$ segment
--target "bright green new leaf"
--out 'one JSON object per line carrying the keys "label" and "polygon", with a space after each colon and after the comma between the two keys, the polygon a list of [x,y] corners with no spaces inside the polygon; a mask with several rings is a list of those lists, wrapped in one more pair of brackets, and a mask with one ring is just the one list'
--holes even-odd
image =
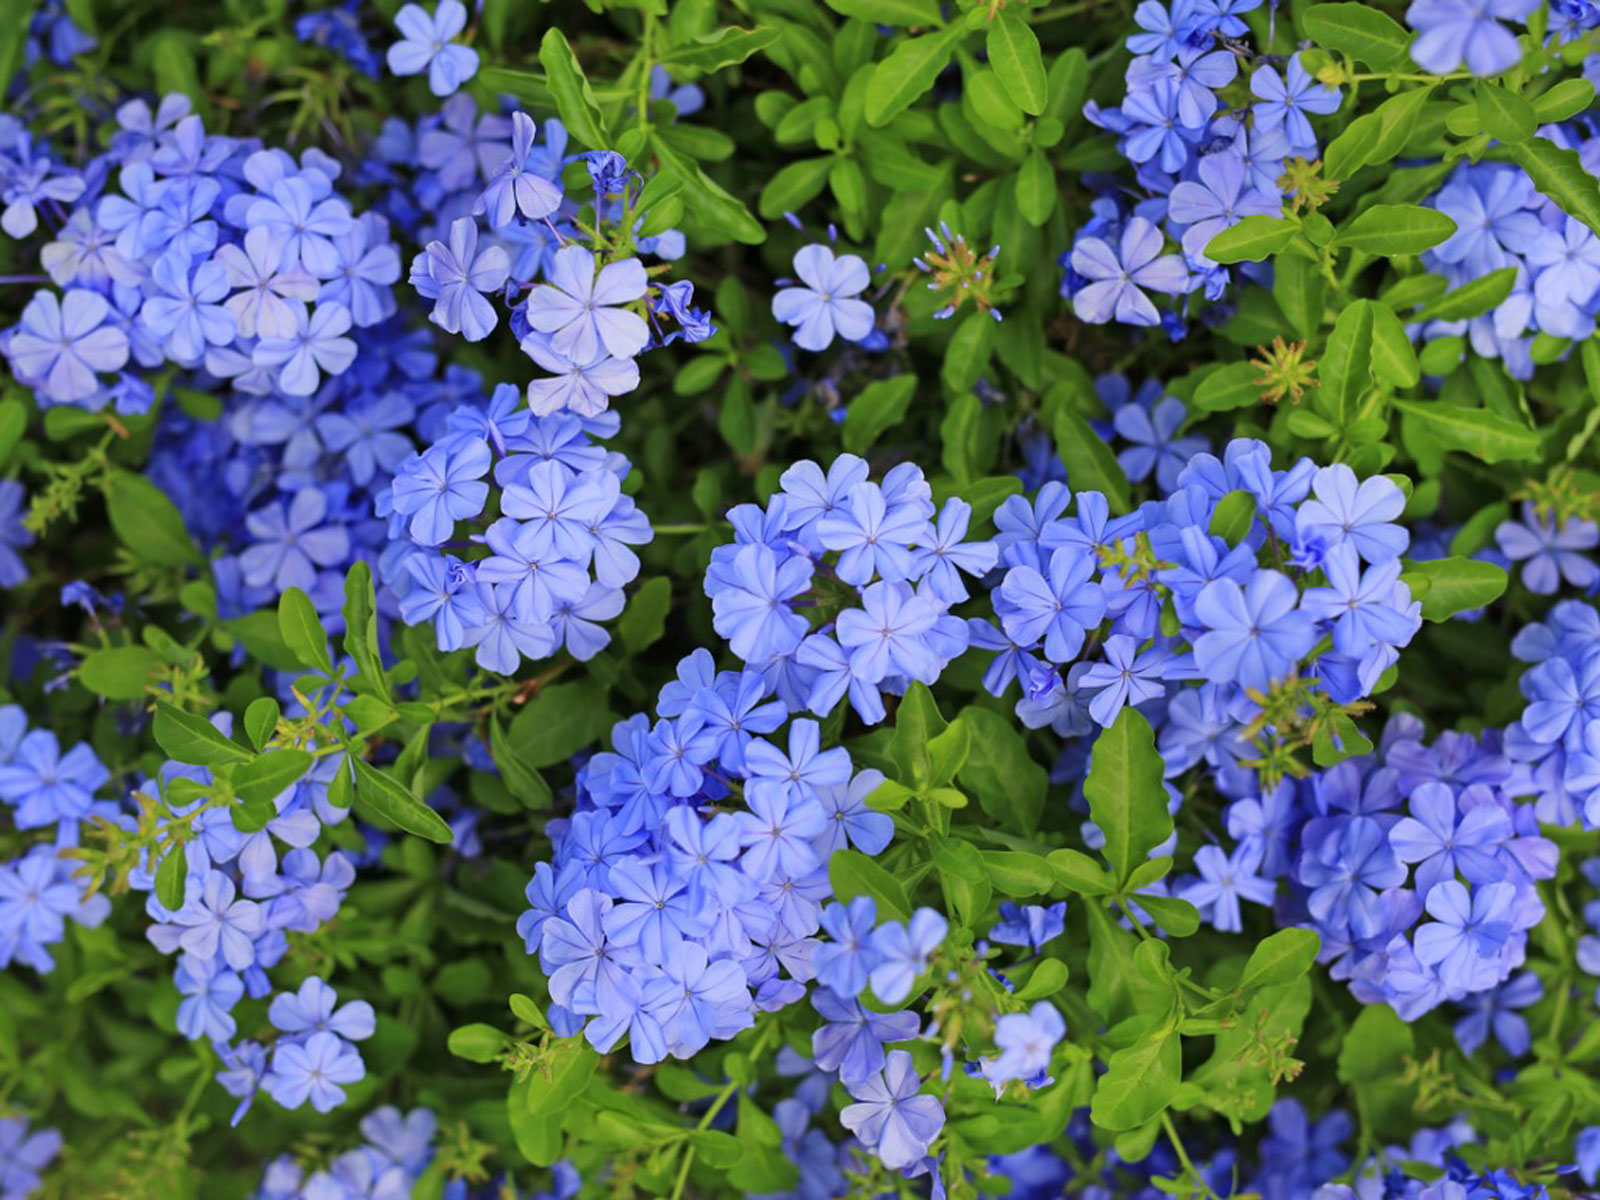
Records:
{"label": "bright green new leaf", "polygon": [[1409,421],[1413,421],[1443,448],[1463,451],[1490,463],[1536,459],[1540,450],[1540,438],[1536,432],[1517,422],[1484,409],[1466,408],[1440,400],[1423,402],[1396,400],[1395,405]]}
{"label": "bright green new leaf", "polygon": [[1173,827],[1163,780],[1163,765],[1148,721],[1135,708],[1123,708],[1112,725],[1100,733],[1091,750],[1090,767],[1084,790],[1091,816],[1105,837],[1103,853],[1118,881],[1125,881],[1148,853],[1171,835]]}
{"label": "bright green new leaf", "polygon": [[1008,12],[1003,12],[989,24],[986,45],[990,64],[1010,96],[1024,112],[1036,116],[1044,112],[1048,96],[1047,77],[1037,36],[1025,22]]}
{"label": "bright green new leaf", "polygon": [[1508,573],[1496,564],[1463,557],[1448,557],[1442,559],[1406,563],[1401,579],[1411,588],[1413,598],[1420,601],[1424,618],[1430,621],[1443,621],[1460,612],[1473,610],[1491,603],[1503,594],[1508,583]]}
{"label": "bright green new leaf", "polygon": [[450,845],[454,836],[450,827],[436,811],[390,775],[357,758],[352,760],[355,772],[355,799],[358,807],[389,822],[405,831],[442,845]]}
{"label": "bright green new leaf", "polygon": [[1286,218],[1261,215],[1250,215],[1213,236],[1204,249],[1204,255],[1219,263],[1230,264],[1247,261],[1259,262],[1284,249],[1293,239],[1300,227],[1298,221]]}
{"label": "bright green new leaf", "polygon": [[1376,204],[1360,212],[1337,231],[1334,244],[1338,247],[1358,250],[1379,256],[1416,255],[1443,242],[1457,231],[1456,221],[1438,210],[1412,204]]}

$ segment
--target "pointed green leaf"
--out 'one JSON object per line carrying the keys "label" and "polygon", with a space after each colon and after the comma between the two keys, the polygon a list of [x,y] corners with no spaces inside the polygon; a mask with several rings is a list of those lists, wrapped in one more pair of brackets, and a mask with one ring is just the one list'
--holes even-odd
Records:
{"label": "pointed green leaf", "polygon": [[1173,826],[1163,779],[1163,761],[1157,752],[1150,724],[1135,708],[1124,708],[1110,727],[1102,731],[1091,750],[1090,767],[1084,790],[1090,809],[1090,815],[1105,837],[1104,855],[1118,881],[1125,881],[1146,856],[1172,834]]}

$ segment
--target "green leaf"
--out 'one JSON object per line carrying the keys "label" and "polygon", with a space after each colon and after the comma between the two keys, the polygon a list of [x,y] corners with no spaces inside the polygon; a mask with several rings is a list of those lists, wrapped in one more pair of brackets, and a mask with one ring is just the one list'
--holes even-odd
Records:
{"label": "green leaf", "polygon": [[1543,138],[1532,138],[1524,142],[1504,147],[1508,156],[1526,171],[1537,189],[1570,215],[1579,219],[1592,230],[1600,234],[1600,184],[1584,165],[1577,151],[1562,148]]}
{"label": "green leaf", "polygon": [[484,1023],[475,1023],[452,1029],[447,1037],[447,1048],[452,1055],[470,1062],[485,1064],[493,1062],[512,1044],[512,1039],[500,1030]]}
{"label": "green leaf", "polygon": [[271,696],[257,698],[247,706],[244,716],[244,728],[251,743],[258,751],[263,749],[275,733],[280,716],[279,702]]}
{"label": "green leaf", "polygon": [[1138,1044],[1113,1053],[1107,1062],[1107,1071],[1099,1080],[1091,1103],[1090,1114],[1095,1126],[1114,1131],[1135,1129],[1160,1115],[1176,1097],[1181,1079],[1182,1066],[1181,1039],[1168,1029],[1160,1029]]}
{"label": "green leaf", "polygon": [[1321,325],[1325,307],[1326,284],[1317,264],[1299,255],[1283,255],[1274,262],[1273,296],[1279,307],[1301,337],[1308,339],[1315,336]]}
{"label": "green leaf", "polygon": [[1405,63],[1412,34],[1381,11],[1361,3],[1328,3],[1313,5],[1302,14],[1300,24],[1305,33],[1321,47],[1364,61],[1380,72]]}
{"label": "green leaf", "polygon": [[115,468],[107,471],[104,484],[108,516],[113,529],[124,546],[141,563],[159,566],[183,566],[201,563],[203,559],[190,537],[178,510],[159,487],[143,476]]}
{"label": "green leaf", "polygon": [[1015,176],[1015,196],[1018,211],[1029,224],[1038,227],[1046,223],[1054,210],[1057,201],[1058,189],[1054,173],[1045,154],[1034,148],[1024,159]]}
{"label": "green leaf", "polygon": [[796,212],[819,194],[827,183],[830,170],[835,159],[832,154],[818,157],[797,160],[786,164],[773,174],[761,191],[756,209],[764,219],[775,220],[786,212]]}
{"label": "green leaf", "polygon": [[28,423],[28,408],[17,399],[7,399],[0,403],[0,467],[5,465],[24,434]]}
{"label": "green leaf", "polygon": [[644,582],[629,600],[627,607],[617,622],[617,632],[629,653],[637,653],[654,644],[664,634],[666,618],[671,608],[672,596],[670,580],[664,576],[654,576]]}
{"label": "green leaf", "polygon": [[1338,247],[1360,250],[1377,256],[1416,255],[1441,243],[1457,231],[1456,222],[1444,213],[1418,205],[1400,204],[1376,204],[1359,213],[1338,230],[1333,244]]}
{"label": "green leaf", "polygon": [[708,175],[698,163],[684,155],[663,138],[652,137],[650,142],[663,168],[677,172],[685,181],[683,195],[688,211],[710,230],[725,235],[745,244],[758,245],[766,240],[766,228],[749,212],[748,208]]}
{"label": "green leaf", "polygon": [[1147,912],[1161,929],[1172,936],[1181,938],[1192,936],[1200,927],[1200,915],[1194,905],[1180,898],[1158,895],[1140,896],[1134,898],[1136,903]]}
{"label": "green leaf", "polygon": [[530,768],[540,769],[561,763],[598,740],[610,727],[613,721],[605,693],[598,685],[589,681],[548,685],[528,702],[512,721],[507,731],[507,742]]}
{"label": "green leaf", "polygon": [[523,761],[510,744],[500,721],[491,718],[489,725],[491,755],[509,793],[527,809],[538,811],[549,808],[553,798],[553,793],[538,771]]}
{"label": "green leaf", "polygon": [[942,381],[952,392],[963,393],[970,391],[987,368],[992,357],[997,326],[990,314],[973,310],[960,319],[946,349],[941,374]]}
{"label": "green leaf", "polygon": [[1371,374],[1395,387],[1406,388],[1415,386],[1420,381],[1420,370],[1416,352],[1401,322],[1388,305],[1374,301],[1372,309],[1372,349]]}
{"label": "green leaf", "polygon": [[846,451],[863,456],[881,435],[904,420],[917,384],[916,374],[907,373],[872,382],[862,389],[849,404],[843,426],[843,443]]}
{"label": "green leaf", "polygon": [[1057,959],[1045,958],[1040,961],[1026,982],[1014,994],[1015,999],[1024,1003],[1030,1003],[1056,995],[1067,983],[1069,972],[1066,964]]}
{"label": "green leaf", "polygon": [[1108,446],[1079,413],[1063,404],[1059,407],[1052,423],[1052,431],[1057,451],[1076,490],[1098,490],[1105,495],[1113,515],[1125,514],[1130,508],[1128,479]]}
{"label": "green leaf", "polygon": [[84,658],[76,673],[77,680],[92,693],[114,700],[131,700],[140,698],[155,683],[165,664],[160,654],[145,646],[130,645],[95,649]]}
{"label": "green leaf", "polygon": [[930,91],[938,75],[948,64],[955,47],[965,33],[964,28],[954,27],[898,41],[894,50],[874,68],[864,99],[864,114],[869,125],[881,126],[886,124],[920,97]]}
{"label": "green leaf", "polygon": [[1257,406],[1261,399],[1261,387],[1257,381],[1261,373],[1260,366],[1249,362],[1236,362],[1227,365],[1206,375],[1195,390],[1192,403],[1199,412],[1215,412]]}
{"label": "green leaf", "polygon": [[1242,992],[1290,983],[1306,974],[1314,963],[1321,946],[1320,936],[1312,930],[1289,928],[1270,935],[1254,947],[1236,987]]}
{"label": "green leaf", "polygon": [[1257,214],[1245,217],[1237,223],[1217,233],[1205,246],[1203,253],[1215,262],[1229,264],[1247,261],[1258,262],[1284,249],[1300,230],[1299,221]]}
{"label": "green leaf", "polygon": [[1519,423],[1484,409],[1465,408],[1443,401],[1417,402],[1396,400],[1394,406],[1444,449],[1460,450],[1473,455],[1488,463],[1536,459],[1540,452],[1540,438],[1536,432]]}
{"label": "green leaf", "polygon": [[846,848],[835,851],[829,858],[828,867],[829,880],[835,896],[842,902],[860,896],[870,896],[877,905],[879,920],[909,920],[913,910],[905,888],[899,879],[868,855],[855,850]]}
{"label": "green leaf", "polygon": [[1482,607],[1501,597],[1508,584],[1507,571],[1495,564],[1462,557],[1448,557],[1443,559],[1406,563],[1401,578],[1411,590],[1413,599],[1421,601],[1423,617],[1430,621],[1443,621],[1457,613]]}
{"label": "green leaf", "polygon": [[1539,123],[1534,107],[1520,96],[1501,86],[1480,78],[1475,82],[1476,110],[1479,129],[1504,144],[1520,142],[1532,137]]}
{"label": "green leaf", "polygon": [[1043,114],[1048,98],[1047,77],[1037,36],[1025,22],[1007,11],[989,23],[986,44],[990,64],[1012,100],[1026,113],[1036,116]]}
{"label": "green leaf", "polygon": [[317,668],[330,676],[334,670],[327,644],[327,634],[314,606],[305,592],[297,587],[290,587],[280,598],[278,610],[278,624],[283,641],[301,665]]}
{"label": "green leaf", "polygon": [[579,1035],[551,1041],[547,1046],[539,1068],[529,1074],[530,1085],[526,1098],[528,1110],[535,1116],[562,1115],[588,1084],[599,1064],[600,1058],[583,1037]]}
{"label": "green leaf", "polygon": [[1433,320],[1452,321],[1466,320],[1489,312],[1500,305],[1510,294],[1515,284],[1517,267],[1505,267],[1474,279],[1448,292],[1422,307],[1414,316],[1417,321]]}
{"label": "green leaf", "polygon": [[845,16],[873,23],[901,27],[939,25],[942,21],[937,0],[825,0],[829,8]]}
{"label": "green leaf", "polygon": [[255,757],[253,753],[234,742],[212,725],[206,718],[175,707],[165,701],[156,700],[153,734],[157,743],[170,758],[193,765],[212,766],[249,762]]}
{"label": "green leaf", "polygon": [[1047,860],[1055,873],[1058,884],[1080,895],[1093,896],[1110,895],[1115,889],[1115,882],[1107,871],[1086,854],[1070,848],[1053,849],[1047,856]]}
{"label": "green leaf", "polygon": [[1104,855],[1118,881],[1126,881],[1132,872],[1174,830],[1163,780],[1163,765],[1148,721],[1135,708],[1124,708],[1111,726],[1100,733],[1091,750],[1089,772],[1084,787],[1091,817],[1105,836]]}
{"label": "green leaf", "polygon": [[1230,547],[1236,547],[1241,543],[1254,523],[1258,510],[1258,504],[1254,494],[1241,490],[1235,490],[1223,496],[1212,515],[1208,531],[1227,542]]}
{"label": "green leaf", "polygon": [[987,907],[992,896],[988,872],[981,853],[972,843],[961,838],[932,834],[928,841],[933,862],[947,905],[960,922],[974,922]]}
{"label": "green leaf", "polygon": [[1020,898],[1047,895],[1056,884],[1057,876],[1050,862],[1042,855],[1020,851],[981,851],[989,878],[997,892],[1007,897]]}
{"label": "green leaf", "polygon": [[708,34],[700,35],[667,51],[659,60],[664,67],[678,66],[706,72],[714,72],[742,62],[778,40],[781,31],[766,25],[751,29],[729,26]]}
{"label": "green leaf", "polygon": [[1340,428],[1348,426],[1354,418],[1361,395],[1370,384],[1375,302],[1363,299],[1349,302],[1340,313],[1328,340],[1326,349],[1318,366],[1319,386],[1316,393],[1316,405]]}
{"label": "green leaf", "polygon": [[582,69],[568,41],[559,28],[553,26],[545,32],[540,46],[539,59],[545,71],[549,89],[563,124],[577,140],[592,149],[610,149],[613,144],[605,120]]}
{"label": "green leaf", "polygon": [[185,898],[187,869],[186,848],[180,844],[173,847],[161,860],[155,872],[154,888],[156,898],[167,910],[175,911],[183,907]]}
{"label": "green leaf", "polygon": [[1003,828],[1017,835],[1030,836],[1037,831],[1045,806],[1049,772],[1030,755],[1026,741],[1013,722],[993,710],[973,706],[963,709],[958,719],[972,734],[967,759],[958,772],[958,781],[976,799],[983,811]]}
{"label": "green leaf", "polygon": [[363,560],[357,560],[351,568],[345,582],[345,600],[343,611],[346,628],[343,641],[345,651],[355,663],[361,676],[379,696],[389,700],[391,691],[383,668],[378,639],[375,592],[369,565]]}
{"label": "green leaf", "polygon": [[442,845],[451,844],[454,836],[450,827],[439,814],[400,782],[361,759],[355,757],[352,761],[355,772],[355,798],[358,807],[386,820],[404,831]]}
{"label": "green leaf", "polygon": [[273,801],[305,775],[315,760],[308,751],[288,748],[269,750],[256,760],[242,764],[234,771],[231,778],[236,797],[243,802]]}
{"label": "green leaf", "polygon": [[1536,120],[1541,124],[1564,121],[1588,108],[1594,102],[1596,94],[1593,86],[1587,79],[1574,78],[1561,81],[1533,99]]}
{"label": "green leaf", "polygon": [[901,782],[912,784],[919,789],[928,786],[932,779],[929,743],[947,727],[929,688],[919,681],[913,683],[902,698],[894,714],[894,729],[889,744],[889,753],[900,773]]}
{"label": "green leaf", "polygon": [[1338,1059],[1338,1079],[1345,1084],[1355,1085],[1398,1075],[1404,1070],[1405,1060],[1414,1050],[1414,1037],[1410,1026],[1399,1018],[1392,1008],[1381,1003],[1363,1006],[1343,1040]]}

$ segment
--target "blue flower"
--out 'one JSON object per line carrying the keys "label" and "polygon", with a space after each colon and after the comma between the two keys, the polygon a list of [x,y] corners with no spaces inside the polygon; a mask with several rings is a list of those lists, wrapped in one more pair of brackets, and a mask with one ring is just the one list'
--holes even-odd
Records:
{"label": "blue flower", "polygon": [[1470,73],[1481,76],[1495,76],[1518,64],[1522,52],[1516,38],[1499,20],[1525,20],[1538,6],[1538,0],[1413,0],[1406,12],[1406,21],[1418,34],[1411,47],[1411,58],[1426,71],[1435,74],[1449,74],[1464,64]]}
{"label": "blue flower", "polygon": [[636,258],[627,258],[598,268],[594,253],[577,244],[565,246],[552,257],[546,273],[547,282],[532,289],[525,303],[526,320],[533,330],[550,335],[550,347],[575,364],[592,364],[605,353],[620,360],[635,357],[649,342],[649,328],[643,317],[624,306],[644,298],[650,284],[642,263]]}
{"label": "blue flower", "polygon": [[245,524],[254,541],[239,557],[246,582],[252,586],[269,587],[280,593],[294,586],[309,592],[316,585],[317,569],[342,563],[350,553],[349,530],[343,525],[329,521],[328,497],[320,488],[310,487],[298,490],[287,506],[277,501],[249,514]]}
{"label": "blue flower", "polygon": [[29,547],[34,542],[34,534],[25,527],[24,507],[27,497],[22,484],[14,479],[0,480],[0,588],[11,588],[24,581],[29,573],[17,549]]}
{"label": "blue flower", "polygon": [[316,1032],[304,1041],[279,1040],[273,1053],[270,1069],[262,1080],[262,1086],[282,1107],[294,1109],[309,1101],[317,1112],[326,1113],[343,1102],[346,1096],[344,1088],[365,1078],[365,1066],[358,1051],[349,1043],[329,1032]]}
{"label": "blue flower", "polygon": [[394,16],[395,24],[402,35],[402,40],[390,46],[387,52],[388,66],[397,75],[415,75],[427,72],[430,91],[437,97],[450,96],[477,73],[479,59],[477,52],[469,47],[454,44],[454,39],[464,30],[467,20],[467,10],[460,0],[440,0],[431,18],[418,4],[408,3]]}
{"label": "blue flower", "polygon": [[848,342],[859,342],[873,332],[875,316],[871,305],[857,297],[870,285],[870,273],[864,260],[853,254],[836,256],[830,247],[819,243],[804,246],[794,255],[793,266],[800,285],[782,288],[773,296],[772,311],[776,319],[795,328],[794,341],[800,347],[817,353],[827,348],[837,336]]}
{"label": "blue flower", "polygon": [[528,220],[542,220],[556,211],[562,203],[563,193],[558,181],[552,181],[535,169],[534,151],[535,123],[526,113],[512,113],[512,147],[510,155],[497,171],[474,205],[473,213],[485,215],[491,228],[501,229],[519,216]]}
{"label": "blue flower", "polygon": [[860,608],[850,608],[839,614],[836,625],[837,642],[848,657],[850,675],[865,683],[877,684],[892,675],[932,683],[944,664],[930,644],[941,618],[941,609],[927,594],[914,590],[908,583],[877,582],[863,590]]}
{"label": "blue flower", "polygon": [[1571,516],[1557,525],[1553,514],[1542,514],[1531,502],[1523,505],[1520,522],[1503,521],[1496,527],[1495,537],[1501,551],[1512,561],[1522,563],[1520,578],[1529,591],[1544,595],[1554,594],[1563,581],[1575,588],[1587,589],[1600,579],[1600,566],[1585,553],[1600,547],[1600,526],[1587,519]]}
{"label": "blue flower", "polygon": [[1514,929],[1514,906],[1518,890],[1512,883],[1492,883],[1471,891],[1455,880],[1446,880],[1429,890],[1424,906],[1435,921],[1420,927],[1415,934],[1415,950],[1418,960],[1437,969],[1442,982],[1456,995],[1477,991],[1500,980],[1504,955]]}
{"label": "blue flower", "polygon": [[1046,906],[1038,905],[1020,906],[1010,901],[1003,901],[999,908],[999,919],[989,933],[989,940],[999,944],[1021,946],[1036,954],[1064,931],[1065,901]]}
{"label": "blue flower", "polygon": [[876,918],[876,904],[870,896],[857,896],[845,905],[833,903],[824,908],[821,917],[822,930],[830,937],[813,953],[813,966],[818,982],[842,996],[855,998],[866,988],[870,976],[883,960],[873,935]]}
{"label": "blue flower", "polygon": [[839,996],[824,986],[813,991],[811,1003],[826,1022],[813,1033],[812,1050],[818,1068],[825,1071],[837,1071],[841,1082],[848,1087],[863,1082],[882,1070],[886,1060],[885,1044],[914,1039],[921,1028],[917,1013],[906,1011],[880,1013],[865,1009],[859,1001]]}
{"label": "blue flower", "polygon": [[1027,1013],[1006,1013],[997,1019],[993,1037],[1000,1054],[994,1058],[985,1058],[980,1061],[981,1074],[995,1087],[998,1096],[1006,1083],[1013,1080],[1032,1081],[1047,1073],[1054,1048],[1066,1032],[1065,1023],[1057,1009],[1047,1001],[1038,1001]]}
{"label": "blue flower", "polygon": [[716,632],[727,640],[734,653],[747,662],[758,665],[795,650],[808,629],[805,619],[790,608],[788,602],[808,590],[814,569],[808,559],[787,556],[781,563],[771,549],[764,545],[742,545],[727,564],[726,582],[719,580],[713,590],[712,574],[708,572],[707,585],[713,604],[713,622]]}
{"label": "blue flower", "polygon": [[846,1087],[857,1102],[842,1109],[839,1120],[891,1170],[903,1170],[921,1159],[944,1126],[945,1116],[937,1097],[920,1094],[921,1084],[909,1052],[897,1050],[888,1053],[883,1071]]}
{"label": "blue flower", "polygon": [[908,923],[886,922],[873,933],[873,946],[879,960],[871,970],[870,981],[874,993],[883,1004],[900,1005],[909,997],[916,981],[928,967],[928,959],[943,942],[948,932],[948,923],[941,913],[929,908],[919,908]]}
{"label": "blue flower", "polygon": [[[1529,1053],[1532,1039],[1527,1020],[1518,1011],[1539,1002],[1544,994],[1539,977],[1531,971],[1525,971],[1497,987],[1471,995],[1465,1003],[1470,1012],[1455,1024],[1453,1031],[1464,1053],[1472,1055],[1485,1043],[1492,1029],[1496,1041],[1515,1059]],[[1580,1163],[1584,1160],[1580,1135]]]}
{"label": "blue flower", "polygon": [[8,1195],[23,1198],[34,1194],[41,1186],[41,1174],[57,1156],[62,1146],[62,1136],[56,1129],[42,1129],[30,1133],[29,1121],[23,1116],[0,1118],[0,1182]]}
{"label": "blue flower", "polygon": [[1243,929],[1240,907],[1241,898],[1265,906],[1273,904],[1276,888],[1272,881],[1258,877],[1263,851],[1262,845],[1243,842],[1227,855],[1216,845],[1201,846],[1195,853],[1194,864],[1201,878],[1184,883],[1175,889],[1176,896],[1194,905],[1218,931],[1237,933]]}
{"label": "blue flower", "polygon": [[181,365],[193,367],[200,363],[207,347],[225,345],[233,341],[237,333],[233,314],[220,303],[229,293],[228,273],[217,262],[202,262],[191,274],[185,258],[168,254],[157,260],[152,270],[152,282],[157,290],[148,296],[140,310],[140,320],[151,333],[162,340],[167,356]]}
{"label": "blue flower", "polygon": [[1266,691],[1274,681],[1291,673],[1317,640],[1313,619],[1297,609],[1298,593],[1292,581],[1276,571],[1262,570],[1250,578],[1245,589],[1228,577],[1208,583],[1195,601],[1195,616],[1205,630],[1194,642],[1195,665],[1210,679],[1236,682],[1247,688]]}
{"label": "blue flower", "polygon": [[479,341],[487,337],[498,324],[498,313],[482,293],[493,292],[505,284],[509,271],[509,259],[503,247],[493,244],[478,252],[478,228],[470,218],[462,217],[451,222],[448,244],[433,240],[413,262],[410,279],[421,295],[436,302],[429,319],[448,332],[461,334],[467,341]]}
{"label": "blue flower", "polygon": [[408,528],[411,538],[423,546],[439,545],[450,537],[457,521],[468,519],[482,512],[488,493],[488,485],[480,481],[490,468],[490,453],[486,443],[474,437],[457,446],[438,444],[400,467],[393,484],[394,512],[411,517]]}
{"label": "blue flower", "polygon": [[356,357],[356,342],[344,336],[352,324],[351,314],[343,305],[332,303],[319,304],[308,319],[303,309],[295,312],[296,329],[286,337],[263,338],[254,348],[251,359],[258,368],[277,368],[276,385],[288,396],[311,396],[322,381],[319,372],[337,375],[349,369]]}
{"label": "blue flower", "polygon": [[[1183,250],[1193,259],[1204,262],[1204,248],[1220,233],[1252,215],[1279,216],[1282,209],[1281,195],[1275,187],[1269,190],[1254,185],[1247,173],[1247,163],[1235,153],[1225,151],[1206,155],[1199,161],[1196,180],[1181,180],[1173,188],[1169,198],[1168,214],[1171,221],[1188,226],[1182,237]],[[1162,490],[1171,491],[1183,462],[1169,475],[1160,476]],[[1179,415],[1165,435],[1170,437],[1182,420],[1181,402]],[[1135,407],[1130,405],[1118,410],[1118,415]],[[1119,428],[1124,437],[1134,436]]]}
{"label": "blue flower", "polygon": [[1075,546],[1064,546],[1050,554],[1048,579],[1033,567],[1021,566],[1010,569],[995,594],[995,608],[1007,635],[1020,645],[1031,645],[1043,639],[1045,656],[1053,663],[1069,663],[1082,647],[1087,630],[1098,625],[1106,611],[1106,594],[1094,578],[1095,562],[1087,552]]}
{"label": "blue flower", "polygon": [[1340,103],[1338,90],[1317,83],[1303,67],[1298,53],[1290,57],[1285,76],[1280,77],[1271,66],[1258,67],[1251,77],[1251,90],[1258,99],[1250,108],[1256,127],[1266,131],[1283,128],[1293,150],[1312,150],[1317,144],[1307,114],[1326,115],[1336,111]]}
{"label": "blue flower", "polygon": [[44,398],[57,403],[73,403],[93,397],[101,386],[96,373],[122,369],[129,357],[129,338],[120,328],[107,322],[111,310],[105,298],[88,289],[71,288],[59,300],[55,293],[44,289],[36,293],[23,310],[21,320],[6,345],[6,353],[19,379],[43,393]]}
{"label": "blue flower", "polygon": [[1179,256],[1161,253],[1165,242],[1160,230],[1140,216],[1128,221],[1116,249],[1100,237],[1080,238],[1074,245],[1071,257],[1072,269],[1088,283],[1073,296],[1074,311],[1084,321],[1098,325],[1114,320],[1126,324],[1149,326],[1159,323],[1159,314],[1143,289],[1170,294],[1180,294],[1188,287],[1188,272]]}

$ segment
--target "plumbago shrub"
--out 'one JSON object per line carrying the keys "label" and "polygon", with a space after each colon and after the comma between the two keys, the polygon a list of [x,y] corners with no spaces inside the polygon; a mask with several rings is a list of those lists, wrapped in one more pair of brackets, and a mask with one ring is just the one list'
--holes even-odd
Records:
{"label": "plumbago shrub", "polygon": [[1256,0],[828,0],[118,4],[105,0],[0,0],[0,1198],[970,1197],[1564,1198],[1600,1188],[1600,185],[1600,11],[1583,0],[1260,5]]}

